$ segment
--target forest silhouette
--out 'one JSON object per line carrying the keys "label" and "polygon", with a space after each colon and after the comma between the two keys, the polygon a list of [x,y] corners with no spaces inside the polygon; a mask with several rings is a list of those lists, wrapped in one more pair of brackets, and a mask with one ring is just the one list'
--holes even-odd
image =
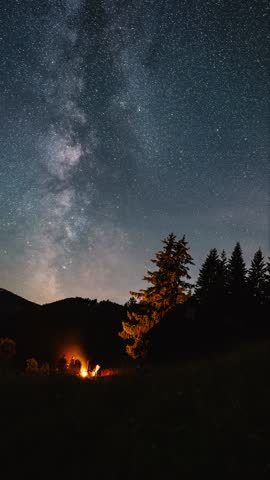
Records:
{"label": "forest silhouette", "polygon": [[[138,292],[131,292],[131,298],[124,306],[108,301],[101,301],[78,298],[69,298],[41,306],[25,300],[5,290],[0,290],[0,338],[10,338],[16,345],[16,358],[13,363],[21,369],[27,360],[33,358],[42,363],[47,362],[51,365],[56,365],[61,347],[63,353],[66,342],[71,338],[80,345],[90,361],[99,363],[105,368],[123,365],[137,359],[140,364],[146,362],[164,362],[206,356],[212,352],[228,350],[245,340],[269,337],[270,277],[270,266],[269,257],[266,261],[260,248],[256,251],[249,268],[245,264],[240,243],[236,244],[229,259],[224,250],[219,254],[215,247],[210,250],[199,272],[198,278],[195,284],[190,283],[189,267],[194,264],[185,235],[179,239],[172,232],[162,242],[162,248],[157,252],[152,260],[155,269],[148,270],[143,279],[148,286]],[[2,340],[0,360],[5,365],[5,345]],[[13,357],[9,352],[6,356]]]}

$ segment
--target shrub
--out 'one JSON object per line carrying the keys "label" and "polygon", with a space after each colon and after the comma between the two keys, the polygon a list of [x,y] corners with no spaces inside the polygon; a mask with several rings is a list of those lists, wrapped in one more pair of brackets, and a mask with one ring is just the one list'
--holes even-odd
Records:
{"label": "shrub", "polygon": [[15,341],[9,338],[0,338],[0,366],[2,371],[6,370],[11,367],[11,363],[16,353],[16,345]]}
{"label": "shrub", "polygon": [[39,369],[37,360],[35,358],[31,358],[26,360],[26,373],[31,374],[37,374],[39,373]]}
{"label": "shrub", "polygon": [[43,363],[40,367],[39,371],[41,375],[43,375],[48,376],[50,373],[50,368],[49,363],[45,362],[46,363]]}

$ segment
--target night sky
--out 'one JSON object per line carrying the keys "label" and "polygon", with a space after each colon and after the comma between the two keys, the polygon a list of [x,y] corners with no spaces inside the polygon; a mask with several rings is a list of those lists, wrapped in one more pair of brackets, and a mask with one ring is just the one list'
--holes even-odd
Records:
{"label": "night sky", "polygon": [[81,296],[125,302],[129,297],[129,291],[143,286],[142,279],[150,259],[160,246],[160,240],[172,231],[179,236],[186,234],[196,266],[192,270],[193,280],[210,248],[225,249],[229,256],[237,240],[241,242],[247,264],[259,245],[269,256],[269,117],[267,59],[268,31],[268,2],[260,0],[48,0],[1,0],[0,25],[0,286],[33,300],[42,303],[69,296]]}

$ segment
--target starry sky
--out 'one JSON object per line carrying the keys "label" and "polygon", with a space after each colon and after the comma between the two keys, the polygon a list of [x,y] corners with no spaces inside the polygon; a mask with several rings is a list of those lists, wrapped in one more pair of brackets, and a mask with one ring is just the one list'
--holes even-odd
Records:
{"label": "starry sky", "polygon": [[268,27],[268,2],[263,0],[88,0],[2,0],[0,26],[0,286],[41,304],[69,296],[80,296],[124,302],[129,298],[129,291],[143,287],[142,279],[150,259],[160,247],[160,240],[172,231],[179,236],[186,235],[195,264],[192,273],[193,280],[210,248],[225,249],[230,254],[236,242],[240,240],[247,264],[259,246],[269,256],[269,117],[267,61]]}

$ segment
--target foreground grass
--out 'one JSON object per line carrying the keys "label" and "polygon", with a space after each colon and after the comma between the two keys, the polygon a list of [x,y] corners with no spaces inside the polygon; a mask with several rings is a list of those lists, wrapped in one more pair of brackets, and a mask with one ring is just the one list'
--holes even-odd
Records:
{"label": "foreground grass", "polygon": [[2,478],[25,477],[34,473],[36,478],[66,478],[121,479],[201,478],[204,473],[213,474],[219,479],[235,478],[240,475],[246,478],[270,478],[270,345],[266,343],[251,347],[245,347],[237,352],[182,366],[152,368],[148,374],[99,378],[87,381],[74,378],[4,377],[0,379],[1,463]]}

